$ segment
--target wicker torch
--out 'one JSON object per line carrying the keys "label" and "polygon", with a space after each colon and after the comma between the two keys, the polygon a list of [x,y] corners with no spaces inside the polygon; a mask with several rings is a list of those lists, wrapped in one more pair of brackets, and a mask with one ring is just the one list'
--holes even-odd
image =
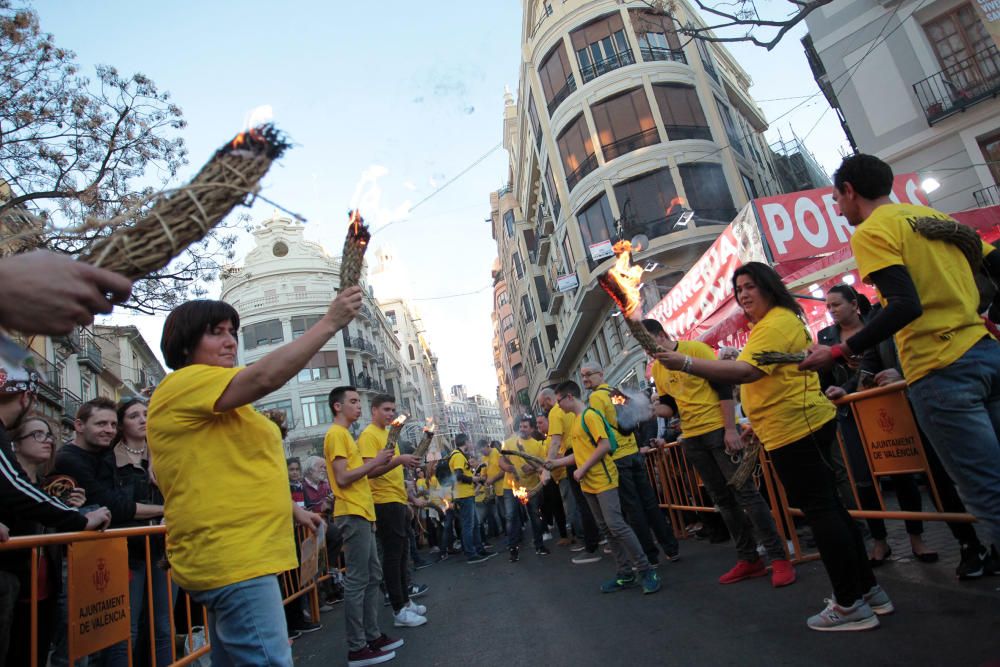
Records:
{"label": "wicker torch", "polygon": [[396,447],[404,424],[407,418],[407,415],[400,415],[391,422],[388,432],[387,441],[385,449],[394,451]]}
{"label": "wicker torch", "polygon": [[359,212],[355,209],[349,212],[349,225],[342,252],[340,272],[340,286],[342,290],[359,284],[365,253],[371,238],[371,234]]}
{"label": "wicker torch", "polygon": [[598,277],[598,283],[609,295],[621,311],[627,326],[633,337],[650,356],[663,351],[652,336],[641,324],[641,297],[639,286],[643,272],[642,266],[631,266],[631,243],[627,241],[619,241],[613,248],[619,260],[606,273]]}

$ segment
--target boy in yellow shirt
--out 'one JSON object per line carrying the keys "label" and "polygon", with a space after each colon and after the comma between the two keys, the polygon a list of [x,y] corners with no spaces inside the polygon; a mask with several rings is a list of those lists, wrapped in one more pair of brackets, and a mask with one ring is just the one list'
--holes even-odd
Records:
{"label": "boy in yellow shirt", "polygon": [[600,413],[586,406],[581,400],[581,389],[574,381],[565,381],[556,388],[557,402],[560,408],[577,416],[567,437],[567,447],[573,450],[573,455],[548,461],[546,468],[565,466],[575,463],[574,477],[580,484],[588,504],[601,531],[607,539],[615,559],[618,571],[615,578],[601,585],[602,592],[609,593],[626,589],[640,583],[644,594],[651,594],[661,590],[660,578],[648,561],[635,534],[624,520],[618,495],[618,471],[611,457],[611,446],[605,422]]}
{"label": "boy in yellow shirt", "polygon": [[335,498],[333,517],[335,525],[342,534],[346,569],[344,585],[345,615],[349,665],[370,665],[388,661],[395,657],[394,649],[401,647],[404,641],[390,638],[379,630],[378,615],[382,574],[375,537],[375,508],[367,475],[390,462],[393,452],[384,448],[366,463],[348,429],[361,415],[361,402],[357,390],[350,386],[340,386],[330,391],[329,402],[335,420],[324,438],[324,457],[327,463],[329,481]]}
{"label": "boy in yellow shirt", "polygon": [[[507,520],[507,544],[511,562],[517,562],[523,529],[519,507],[520,501],[514,496],[512,488],[522,487],[531,492],[540,484],[540,468],[524,459],[502,456],[499,462],[501,469],[506,473],[505,478],[504,503]],[[532,437],[534,422],[531,416],[525,415],[519,419],[518,435],[510,440],[507,448],[538,458],[546,458],[543,444]],[[539,510],[543,494],[539,491],[530,497],[526,506],[532,531],[535,553],[539,555],[547,555],[551,553],[543,544],[544,531],[539,514]]]}

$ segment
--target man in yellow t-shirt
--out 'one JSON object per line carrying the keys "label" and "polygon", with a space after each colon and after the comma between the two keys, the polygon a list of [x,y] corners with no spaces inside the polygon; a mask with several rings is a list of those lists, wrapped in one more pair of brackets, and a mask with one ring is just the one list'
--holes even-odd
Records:
{"label": "man in yellow t-shirt", "polygon": [[[408,564],[407,553],[409,548],[408,529],[408,496],[405,485],[403,467],[416,467],[420,461],[411,454],[400,454],[398,444],[389,450],[392,456],[388,462],[371,470],[367,476],[373,500],[376,519],[376,536],[382,550],[381,561],[385,585],[394,614],[394,626],[399,627],[417,627],[426,623],[426,608],[411,601],[407,592]],[[396,418],[395,398],[387,394],[378,394],[371,400],[371,422],[358,437],[358,449],[366,464],[387,449],[389,424]]]}
{"label": "man in yellow t-shirt", "polygon": [[498,537],[505,526],[503,502],[504,480],[505,473],[500,467],[499,462],[500,456],[499,451],[501,446],[500,441],[490,441],[488,450],[484,456],[486,463],[485,484],[493,486],[491,498],[487,500],[488,510],[488,521],[494,522],[494,535]]}
{"label": "man in yellow t-shirt", "polygon": [[[553,479],[561,471],[559,482],[560,495],[569,521],[577,540],[583,539],[582,544],[575,544],[570,547],[570,551],[578,553],[571,560],[573,564],[586,564],[599,561],[601,557],[598,552],[600,537],[599,530],[578,482],[571,476],[576,466],[571,464],[565,468],[557,468],[553,470]],[[538,404],[547,412],[549,428],[548,432],[549,442],[547,458],[552,460],[572,454],[572,450],[568,448],[565,435],[571,428],[576,416],[562,410],[557,403],[554,389],[550,387],[541,390],[537,397]]]}
{"label": "man in yellow t-shirt", "polygon": [[676,561],[679,557],[679,546],[670,523],[661,509],[655,493],[651,485],[643,456],[639,453],[635,436],[623,434],[618,430],[617,414],[612,399],[612,389],[604,380],[603,368],[592,362],[583,364],[580,373],[585,387],[590,389],[589,406],[602,414],[615,433],[619,446],[612,456],[619,473],[619,492],[622,508],[627,520],[638,538],[649,561],[655,568],[659,563],[659,551],[656,542],[670,561]]}
{"label": "man in yellow t-shirt", "polygon": [[[514,456],[501,456],[499,463],[505,474],[504,504],[507,521],[507,545],[511,563],[519,560],[519,547],[522,537],[523,526],[520,511],[521,502],[514,494],[514,489],[522,489],[529,494],[526,506],[536,554],[547,555],[551,553],[544,545],[544,531],[539,513],[542,496],[540,489],[540,466],[525,459]],[[541,442],[533,438],[534,419],[529,415],[524,415],[519,419],[518,434],[510,439],[505,449],[514,452],[520,452],[539,459],[545,459],[545,451]]]}
{"label": "man in yellow t-shirt", "polygon": [[[667,369],[661,362],[655,361],[652,368],[652,377],[660,399],[656,409],[658,416],[668,419],[676,415],[680,418],[684,451],[688,461],[695,467],[737,545],[738,561],[734,567],[719,578],[719,583],[727,584],[767,575],[766,564],[757,551],[757,544],[763,545],[772,564],[772,584],[776,587],[789,585],[795,581],[795,572],[785,553],[783,541],[778,535],[773,516],[753,480],[748,478],[740,489],[732,489],[727,482],[738,469],[739,454],[744,448],[735,422],[735,408],[730,385],[712,383],[697,376]],[[663,350],[671,351],[697,358],[714,360],[717,356],[708,345],[699,341],[672,341],[657,320],[647,319],[641,323]]]}
{"label": "man in yellow t-shirt", "polygon": [[[968,258],[954,245],[944,240],[929,240],[917,230],[926,221],[956,222],[949,216],[928,207],[894,203],[891,199],[893,176],[890,166],[872,155],[856,155],[845,158],[835,175],[834,198],[844,217],[856,230],[850,242],[863,280],[877,286],[884,309],[858,333],[835,347],[815,346],[801,369],[827,368],[837,357],[857,355],[893,334],[916,418],[959,489],[968,510],[988,527],[995,543],[1000,543],[1000,410],[996,397],[1000,394],[1000,344],[989,335],[979,312],[980,297]],[[982,242],[982,266],[995,282],[1000,282],[1000,251]],[[992,317],[1000,320],[1000,296],[995,297],[989,312]]]}
{"label": "man in yellow t-shirt", "polygon": [[475,485],[486,480],[472,472],[469,455],[473,445],[466,434],[460,432],[455,438],[456,449],[451,452],[448,461],[448,468],[454,476],[454,492],[455,504],[460,524],[461,540],[468,564],[484,562],[496,554],[488,551],[482,543],[475,505]]}
{"label": "man in yellow t-shirt", "polygon": [[580,484],[588,504],[601,531],[605,535],[616,561],[617,573],[614,578],[601,585],[602,592],[609,593],[626,589],[640,583],[645,594],[656,593],[661,586],[659,577],[648,560],[635,534],[623,518],[618,492],[619,474],[611,456],[611,446],[605,421],[600,413],[584,404],[580,399],[581,389],[574,381],[565,381],[556,388],[557,402],[561,409],[576,416],[574,422],[567,435],[567,449],[572,448],[574,454],[548,461],[546,467],[550,469],[575,463],[574,477]]}
{"label": "man in yellow t-shirt", "polygon": [[374,470],[384,466],[393,458],[393,452],[384,448],[366,463],[363,458],[349,430],[362,414],[360,396],[353,386],[340,386],[332,390],[328,399],[335,421],[326,434],[324,441],[324,457],[327,463],[329,481],[335,498],[333,519],[342,536],[346,570],[344,585],[345,623],[349,653],[360,655],[371,642],[381,641],[383,636],[378,624],[378,613],[381,597],[379,587],[383,577],[375,536],[376,516],[372,494],[367,476]]}
{"label": "man in yellow t-shirt", "polygon": [[[543,497],[541,504],[543,527],[547,527],[547,523],[549,516],[561,536],[557,543],[558,546],[570,546],[572,542],[567,530],[567,519],[564,506],[558,491],[558,478],[565,478],[566,472],[564,468],[559,468],[554,471],[543,471],[541,475]],[[549,425],[547,414],[543,413],[535,416],[535,432],[543,437],[542,442],[543,458],[546,458],[551,445],[551,437],[548,433]]]}

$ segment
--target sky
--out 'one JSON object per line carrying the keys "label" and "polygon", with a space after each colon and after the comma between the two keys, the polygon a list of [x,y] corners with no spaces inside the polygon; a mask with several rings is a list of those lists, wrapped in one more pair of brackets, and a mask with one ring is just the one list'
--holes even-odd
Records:
{"label": "sky", "polygon": [[[271,105],[275,122],[296,144],[268,174],[262,194],[307,218],[306,237],[319,242],[332,254],[340,254],[348,208],[358,205],[375,232],[371,247],[388,247],[409,278],[408,292],[423,317],[430,343],[438,356],[442,387],[463,384],[473,393],[496,396],[496,377],[492,359],[492,263],[497,251],[489,225],[489,194],[507,182],[508,155],[500,148],[504,88],[517,92],[520,57],[521,2],[513,0],[357,3],[305,1],[278,4],[263,1],[75,2],[40,0],[34,3],[43,30],[54,34],[56,45],[75,51],[84,74],[99,64],[115,65],[122,74],[145,73],[181,107],[188,125],[183,132],[191,161],[178,175],[177,183],[186,182],[220,145],[242,129],[248,112],[261,105]],[[799,41],[804,28],[791,31],[773,52],[742,45],[732,49],[755,83],[751,91],[770,120],[798,108],[774,122],[767,138],[809,135],[807,143],[828,172],[835,168],[846,142],[833,114],[813,81]],[[158,351],[162,318],[114,316],[113,322],[135,322],[152,348]],[[255,222],[271,216],[274,207],[259,201],[250,212]],[[254,245],[248,233],[237,244],[237,264]],[[471,166],[468,172],[443,189],[437,190]]]}

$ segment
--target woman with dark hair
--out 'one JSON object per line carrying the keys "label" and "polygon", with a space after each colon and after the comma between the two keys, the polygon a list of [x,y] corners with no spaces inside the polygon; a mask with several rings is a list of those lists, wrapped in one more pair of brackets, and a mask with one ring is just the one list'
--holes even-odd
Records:
{"label": "woman with dark hair", "polygon": [[297,374],[328,341],[357,315],[362,301],[362,289],[353,286],[341,292],[318,323],[290,343],[283,345],[246,368],[236,367],[239,317],[234,308],[223,301],[188,301],[172,311],[165,322],[161,346],[167,365],[174,369],[156,388],[149,409],[149,442],[156,466],[156,477],[165,497],[165,519],[170,531],[170,560],[173,577],[197,603],[206,605],[214,664],[292,665],[277,573],[298,567],[292,521],[319,531],[323,519],[292,502],[279,427],[254,409],[251,404],[276,390]]}
{"label": "woman with dark hair", "polygon": [[672,351],[655,355],[664,366],[715,382],[741,385],[741,403],[755,434],[767,450],[792,506],[802,509],[814,535],[825,568],[835,592],[823,611],[807,620],[808,628],[823,631],[849,631],[878,627],[877,614],[891,613],[894,608],[888,596],[876,583],[860,532],[839,499],[831,461],[836,435],[835,408],[821,393],[816,373],[799,371],[792,364],[762,364],[753,357],[763,351],[794,353],[807,350],[812,342],[801,316],[801,308],[770,266],[752,261],[734,271],[733,284],[736,299],[753,325],[749,340],[737,360],[712,360],[695,358]]}
{"label": "woman with dark hair", "polygon": [[[827,309],[835,324],[819,331],[817,337],[819,344],[832,346],[848,339],[862,330],[872,310],[870,303],[847,284],[840,284],[831,288],[826,295]],[[862,509],[878,510],[881,506],[859,432],[849,405],[837,407],[837,421]],[[873,385],[870,374],[867,381],[862,382],[859,368],[853,367],[841,359],[830,369],[819,373],[824,394],[831,400],[836,400],[848,394],[867,388],[865,384]],[[892,475],[893,485],[902,510],[918,512],[922,510],[922,500],[914,475]],[[881,566],[891,555],[884,519],[867,519],[873,543],[870,559],[872,566]],[[905,524],[914,556],[922,562],[931,563],[938,561],[938,554],[927,547],[922,540],[923,525],[921,521],[907,520]],[[844,498],[842,485],[842,500],[847,504],[854,499]]]}

